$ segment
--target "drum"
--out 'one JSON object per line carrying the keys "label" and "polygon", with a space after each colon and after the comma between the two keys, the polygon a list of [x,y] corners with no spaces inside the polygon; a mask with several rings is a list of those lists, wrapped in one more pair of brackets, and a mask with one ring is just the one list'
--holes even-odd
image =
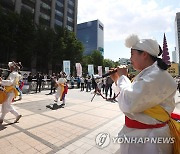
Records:
{"label": "drum", "polygon": [[2,104],[7,98],[7,94],[6,93],[2,87],[0,87],[0,104]]}

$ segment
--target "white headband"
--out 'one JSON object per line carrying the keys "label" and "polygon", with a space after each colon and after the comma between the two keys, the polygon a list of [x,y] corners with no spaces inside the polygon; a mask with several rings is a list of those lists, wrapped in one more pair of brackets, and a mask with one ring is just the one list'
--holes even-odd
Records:
{"label": "white headband", "polygon": [[129,36],[125,41],[125,43],[126,47],[134,49],[143,51],[147,52],[151,55],[157,57],[158,57],[159,51],[159,45],[156,40],[148,39],[144,39],[140,40],[137,35],[132,34],[132,35]]}

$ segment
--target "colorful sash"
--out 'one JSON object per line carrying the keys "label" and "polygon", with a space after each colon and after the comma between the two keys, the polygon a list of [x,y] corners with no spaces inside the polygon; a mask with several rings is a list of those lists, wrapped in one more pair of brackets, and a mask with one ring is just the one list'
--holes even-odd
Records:
{"label": "colorful sash", "polygon": [[180,154],[180,123],[179,123],[170,117],[170,116],[166,110],[164,109],[159,105],[156,106],[151,108],[144,111],[145,114],[148,115],[153,118],[159,121],[163,122],[167,122],[169,126],[172,137],[176,138],[175,139],[175,143],[173,145],[173,154]]}
{"label": "colorful sash", "polygon": [[64,84],[59,84],[57,85],[61,88],[60,93],[60,101],[62,101],[64,90]]}
{"label": "colorful sash", "polygon": [[131,119],[126,116],[125,117],[125,125],[129,128],[144,129],[150,129],[164,127],[167,123],[168,122],[163,123],[153,124],[145,124],[138,121],[134,120]]}
{"label": "colorful sash", "polygon": [[4,103],[7,98],[6,92],[1,90],[0,91],[0,105],[1,103],[2,105],[3,101]]}
{"label": "colorful sash", "polygon": [[18,90],[13,86],[5,86],[5,91],[6,93],[10,92],[14,92],[16,98],[17,95],[18,97]]}

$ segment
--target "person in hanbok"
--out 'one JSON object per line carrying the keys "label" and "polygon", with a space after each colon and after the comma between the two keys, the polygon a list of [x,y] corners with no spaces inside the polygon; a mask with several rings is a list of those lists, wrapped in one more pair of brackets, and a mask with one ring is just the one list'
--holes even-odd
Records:
{"label": "person in hanbok", "polygon": [[[117,136],[122,139],[121,140],[120,148],[118,152],[122,154],[171,154],[178,153],[178,149],[180,145],[173,144],[174,140],[172,134],[173,130],[169,124],[169,123],[173,122],[169,116],[173,111],[175,107],[175,101],[174,97],[176,92],[177,86],[174,80],[171,75],[167,71],[168,65],[162,61],[162,59],[158,58],[162,53],[161,47],[159,45],[156,40],[150,39],[144,39],[140,40],[137,35],[130,35],[125,42],[126,47],[131,48],[131,56],[130,60],[132,65],[135,70],[139,71],[139,74],[133,79],[132,84],[127,76],[128,72],[127,68],[117,67],[117,72],[111,75],[111,77],[114,81],[112,88],[117,95],[118,93],[118,100],[119,106],[121,110],[125,115],[125,124],[122,129]],[[168,143],[162,143],[162,141],[158,142],[158,136],[162,140],[161,138],[167,138],[172,142]],[[158,120],[164,118],[165,115],[167,120]],[[152,139],[157,139],[154,143]],[[143,142],[138,143],[139,139]],[[176,140],[178,137],[176,133]],[[177,147],[173,149],[174,145]]]}
{"label": "person in hanbok", "polygon": [[57,82],[56,83],[57,87],[57,91],[55,95],[55,99],[54,102],[58,102],[58,99],[63,102],[62,103],[61,105],[65,105],[65,90],[67,90],[66,87],[67,87],[66,82],[67,84],[66,75],[63,73],[61,73],[59,78]]}
{"label": "person in hanbok", "polygon": [[11,72],[6,80],[2,80],[2,78],[0,78],[0,85],[4,87],[7,97],[7,99],[2,103],[1,110],[0,120],[0,124],[2,124],[7,113],[10,112],[15,116],[15,120],[14,123],[15,123],[23,116],[17,112],[11,104],[13,100],[17,95],[18,97],[18,92],[16,88],[16,85],[17,87],[19,80],[19,76],[18,71],[20,68],[20,66],[17,62],[16,64],[13,60],[13,62],[9,62],[8,65],[11,71]]}

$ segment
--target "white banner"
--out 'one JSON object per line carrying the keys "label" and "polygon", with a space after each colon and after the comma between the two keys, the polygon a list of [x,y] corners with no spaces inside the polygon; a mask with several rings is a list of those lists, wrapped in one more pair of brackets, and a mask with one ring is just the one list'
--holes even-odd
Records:
{"label": "white banner", "polygon": [[77,76],[80,77],[82,76],[82,67],[80,63],[76,63],[76,68]]}
{"label": "white banner", "polygon": [[108,73],[109,71],[109,67],[105,67],[105,73]]}
{"label": "white banner", "polygon": [[94,68],[93,64],[89,64],[91,65],[88,65],[88,74],[91,75],[89,76],[94,75]]}
{"label": "white banner", "polygon": [[98,75],[101,76],[102,76],[102,66],[98,66]]}
{"label": "white banner", "polygon": [[66,75],[70,75],[70,61],[66,60],[64,60],[63,63],[63,72],[67,73],[66,74]]}

